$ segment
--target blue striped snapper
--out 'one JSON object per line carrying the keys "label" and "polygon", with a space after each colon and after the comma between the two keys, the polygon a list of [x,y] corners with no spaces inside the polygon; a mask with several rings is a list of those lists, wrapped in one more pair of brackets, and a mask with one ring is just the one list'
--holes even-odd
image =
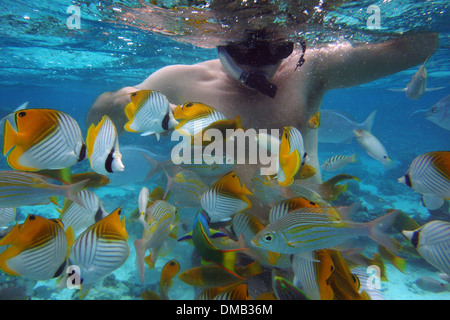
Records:
{"label": "blue striped snapper", "polygon": [[3,228],[8,226],[14,222],[16,218],[16,208],[0,208],[0,228]]}
{"label": "blue striped snapper", "polygon": [[265,227],[259,219],[245,212],[241,212],[233,216],[232,223],[232,229],[238,239],[242,242],[242,236],[245,243],[241,246],[249,249],[244,252],[244,253],[252,257],[256,260],[260,262],[261,265],[271,267],[275,267],[285,269],[290,268],[291,264],[289,255],[268,251],[261,248],[254,247],[250,245],[251,241],[255,236],[259,232]]}
{"label": "blue striped snapper", "polygon": [[81,205],[83,204],[81,202],[78,198],[78,192],[83,189],[88,181],[84,180],[74,184],[64,185],[58,185],[47,182],[51,179],[41,174],[28,172],[14,171],[0,171],[0,208],[11,207],[17,207],[31,205],[36,205],[49,204],[52,197],[65,197]]}
{"label": "blue striped snapper", "polygon": [[59,276],[62,270],[65,265],[69,250],[68,249],[73,242],[73,233],[70,229],[65,233],[62,223],[59,219],[48,219],[35,215],[29,215],[26,219],[23,224],[16,224],[6,236],[0,240],[0,246],[9,246],[0,255],[0,269],[4,272],[16,276],[20,276],[36,280],[47,280]]}
{"label": "blue striped snapper", "polygon": [[5,122],[3,136],[3,155],[5,155],[8,163],[13,169],[24,171],[37,171],[47,169],[60,169],[69,167],[84,159],[86,155],[86,149],[79,125],[72,117],[63,112],[50,109],[27,109],[12,113],[4,118]]}
{"label": "blue striped snapper", "polygon": [[91,124],[88,130],[86,140],[87,153],[92,170],[97,173],[105,175],[116,172],[123,172],[125,167],[122,162],[122,156],[119,149],[118,135],[116,128],[110,118],[106,114],[97,125]]}
{"label": "blue striped snapper", "polygon": [[151,251],[150,266],[155,264],[160,250],[163,246],[165,241],[168,240],[176,225],[177,220],[177,208],[163,200],[157,200],[146,210],[147,216],[145,220],[144,228],[142,238],[135,240],[134,244],[136,252],[136,264],[142,283],[144,283],[145,277],[145,254],[147,250],[152,249]]}
{"label": "blue striped snapper", "polygon": [[236,172],[233,171],[226,174],[209,188],[201,197],[201,206],[208,214],[212,222],[230,220],[232,215],[247,209],[251,208],[252,204],[246,195],[254,195],[246,188],[245,184],[241,184]]}
{"label": "blue striped snapper", "polygon": [[437,220],[435,220],[427,223],[418,229],[411,231],[401,231],[404,235],[412,244],[420,255],[423,258],[442,272],[450,275],[450,222]]}
{"label": "blue striped snapper", "polygon": [[94,224],[84,231],[75,241],[71,249],[69,259],[70,265],[74,265],[79,267],[79,275],[81,283],[80,298],[84,297],[93,285],[120,267],[128,258],[130,251],[127,241],[128,235],[125,226],[125,218],[121,218],[121,208],[118,208],[110,214]]}
{"label": "blue striped snapper", "polygon": [[450,200],[450,151],[437,151],[425,153],[415,158],[412,162],[406,174],[402,177],[398,179],[398,182],[403,183],[412,188],[413,190],[422,195],[422,199],[425,207],[431,210],[435,210],[439,208],[444,204],[444,200]]}
{"label": "blue striped snapper", "polygon": [[294,254],[314,251],[320,249],[333,248],[343,243],[347,240],[361,236],[366,236],[387,247],[394,252],[398,251],[396,244],[384,231],[392,225],[399,211],[395,210],[381,217],[366,223],[360,223],[349,221],[345,221],[340,218],[333,215],[308,211],[310,209],[300,209],[292,212],[271,223],[258,233],[251,241],[254,246],[271,251],[290,254]]}
{"label": "blue striped snapper", "polygon": [[213,123],[217,121],[224,120],[226,119],[225,115],[211,107],[202,103],[196,102],[188,102],[183,105],[178,105],[174,112],[174,117],[179,123],[175,127],[180,133],[192,136],[196,134]]}
{"label": "blue striped snapper", "polygon": [[125,108],[125,114],[128,120],[124,127],[126,131],[133,132],[140,132],[142,136],[155,134],[159,141],[160,134],[169,130],[177,125],[178,123],[173,117],[172,111],[168,100],[163,93],[150,90],[141,90],[131,94],[131,101]]}
{"label": "blue striped snapper", "polygon": [[64,225],[64,229],[67,230],[71,226],[74,232],[77,233],[84,230],[108,215],[108,214],[104,208],[102,202],[94,192],[87,190],[83,190],[78,193],[78,198],[82,205],[82,206],[66,198],[62,209],[56,209],[60,214],[60,219]]}
{"label": "blue striped snapper", "polygon": [[321,168],[326,171],[335,171],[341,169],[347,165],[351,163],[353,163],[357,162],[356,155],[356,154],[350,155],[352,156],[338,155],[334,156],[328,159],[322,163]]}

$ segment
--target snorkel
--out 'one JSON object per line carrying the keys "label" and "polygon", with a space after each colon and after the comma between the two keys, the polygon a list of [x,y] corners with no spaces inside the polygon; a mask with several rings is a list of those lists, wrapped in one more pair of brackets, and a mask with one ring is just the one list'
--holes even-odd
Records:
{"label": "snorkel", "polygon": [[[286,58],[293,52],[294,46],[294,42],[290,41],[277,41],[267,38],[265,30],[256,32],[254,31],[247,31],[247,38],[243,41],[237,41],[222,45],[217,46],[218,54],[219,59],[224,69],[235,79],[247,87],[255,90],[269,97],[274,98],[277,92],[277,86],[269,80],[269,75],[265,72],[263,67],[268,66],[276,66],[281,60]],[[297,65],[296,69],[304,63],[304,56],[306,48],[306,43],[301,42],[303,52]],[[249,66],[250,70],[258,69],[256,71],[249,71],[245,70],[240,66]]]}
{"label": "snorkel", "polygon": [[221,63],[224,68],[233,78],[237,80],[241,83],[248,87],[256,90],[269,97],[274,98],[276,94],[277,90],[277,86],[269,81],[266,73],[261,71],[257,73],[245,71],[237,65],[227,51],[226,46],[219,46],[217,47],[219,59]]}

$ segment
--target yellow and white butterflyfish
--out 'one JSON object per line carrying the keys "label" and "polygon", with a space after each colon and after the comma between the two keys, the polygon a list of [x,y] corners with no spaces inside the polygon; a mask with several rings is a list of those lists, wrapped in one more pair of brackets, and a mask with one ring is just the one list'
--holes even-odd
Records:
{"label": "yellow and white butterflyfish", "polygon": [[129,256],[130,250],[127,241],[128,235],[125,226],[125,218],[121,218],[121,208],[118,208],[110,214],[94,224],[84,231],[75,241],[71,249],[69,259],[70,265],[78,266],[79,270],[79,274],[73,274],[74,277],[79,277],[81,288],[80,297],[84,297],[93,285],[110,274],[117,269],[122,266]]}
{"label": "yellow and white butterflyfish", "polygon": [[106,114],[97,125],[91,124],[88,130],[86,141],[87,151],[91,168],[97,173],[102,174],[110,174],[116,172],[123,172],[125,167],[122,162],[122,156],[119,149],[118,135],[116,128],[110,118]]}
{"label": "yellow and white butterflyfish", "polygon": [[225,175],[215,183],[202,195],[200,203],[202,208],[207,212],[212,222],[224,221],[225,220],[230,220],[232,215],[247,209],[251,208],[252,204],[246,195],[254,195],[246,188],[245,184],[241,184],[236,172],[232,171]]}
{"label": "yellow and white butterflyfish", "polygon": [[93,192],[89,190],[83,190],[78,193],[78,198],[83,206],[82,206],[66,198],[62,209],[57,209],[61,216],[60,218],[64,225],[64,229],[67,230],[71,226],[75,234],[80,233],[93,224],[108,215],[102,204],[102,203],[98,196]]}
{"label": "yellow and white butterflyfish", "polygon": [[79,125],[72,117],[61,111],[50,109],[28,109],[14,112],[5,117],[5,121],[3,133],[3,152],[10,167],[16,170],[27,171],[36,171],[48,169],[60,169],[69,167],[84,159],[86,155],[86,149]]}
{"label": "yellow and white butterflyfish", "polygon": [[62,222],[58,219],[49,219],[35,215],[29,215],[26,219],[23,224],[16,224],[6,236],[0,240],[0,246],[9,246],[0,255],[0,269],[4,272],[14,276],[20,276],[31,279],[38,280],[47,280],[59,276],[64,268],[68,254],[68,248],[73,242],[73,235],[72,230],[64,231]]}
{"label": "yellow and white butterflyfish", "polygon": [[418,193],[422,195],[422,199],[425,207],[431,210],[435,210],[439,208],[444,204],[444,200],[450,200],[450,151],[436,151],[422,154],[413,160],[406,174],[397,180],[401,183],[404,183]]}
{"label": "yellow and white butterflyfish", "polygon": [[156,91],[148,90],[141,90],[131,94],[131,102],[125,107],[125,111],[128,121],[124,127],[126,131],[133,132],[139,132],[143,136],[155,134],[159,141],[160,134],[175,127],[178,123],[174,118],[169,102],[164,94]]}
{"label": "yellow and white butterflyfish", "polygon": [[175,128],[178,131],[183,134],[190,135],[194,135],[210,125],[211,124],[217,121],[226,119],[225,115],[213,108],[205,104],[197,102],[188,102],[183,105],[178,105],[174,112],[174,118],[179,122]]}
{"label": "yellow and white butterflyfish", "polygon": [[294,127],[289,126],[283,128],[283,133],[280,144],[278,158],[278,162],[277,179],[279,184],[286,187],[292,184],[297,173],[302,167],[306,160],[306,154],[302,135],[299,130]]}

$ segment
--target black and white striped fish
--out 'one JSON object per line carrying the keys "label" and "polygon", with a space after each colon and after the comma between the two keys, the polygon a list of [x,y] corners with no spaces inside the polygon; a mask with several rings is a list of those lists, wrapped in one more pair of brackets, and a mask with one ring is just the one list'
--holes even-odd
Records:
{"label": "black and white striped fish", "polygon": [[401,231],[410,241],[422,257],[428,262],[444,273],[450,275],[450,222],[437,220],[435,220],[427,223],[418,229],[413,231]]}
{"label": "black and white striped fish", "polygon": [[5,237],[0,240],[0,246],[7,246],[9,247],[0,254],[0,269],[5,272],[11,275],[24,277],[35,280],[47,280],[59,276],[66,264],[66,260],[68,251],[68,244],[73,242],[72,232],[66,233],[63,228],[62,222],[58,219],[48,219],[35,215],[29,215],[23,224],[15,226]]}
{"label": "black and white striped fish", "polygon": [[64,225],[64,229],[67,230],[70,225],[75,233],[82,231],[107,216],[108,214],[104,208],[101,201],[94,192],[87,190],[83,190],[78,193],[78,198],[83,206],[80,205],[68,199],[65,200],[63,207],[61,210],[56,209],[62,214],[60,218]]}
{"label": "black and white striped fish", "polygon": [[121,209],[119,208],[87,229],[77,238],[72,247],[69,258],[69,264],[78,266],[80,274],[78,275],[81,283],[80,297],[84,297],[87,292],[95,283],[104,278],[120,267],[128,258],[130,251],[127,241],[128,235],[125,226],[125,218],[120,219]]}
{"label": "black and white striped fish", "polygon": [[143,136],[155,134],[159,141],[160,134],[176,126],[179,123],[174,119],[169,102],[166,97],[162,93],[150,90],[141,90],[131,94],[131,101],[125,108],[125,113],[128,119],[128,121],[124,127],[126,131],[133,132],[140,132]]}
{"label": "black and white striped fish", "polygon": [[116,128],[110,118],[106,114],[96,126],[93,124],[89,127],[86,139],[86,144],[88,156],[91,168],[96,172],[100,174],[108,174],[116,172],[123,172],[125,167],[122,162],[122,156],[119,149],[118,135]]}
{"label": "black and white striped fish", "polygon": [[357,162],[356,158],[356,154],[354,154],[350,156],[342,155],[337,155],[332,157],[328,159],[324,162],[322,163],[321,168],[326,171],[334,171],[338,170],[342,168],[348,164]]}
{"label": "black and white striped fish", "polygon": [[403,183],[410,187],[418,193],[422,194],[422,199],[425,207],[431,210],[435,210],[439,208],[444,204],[444,200],[450,200],[450,151],[438,151],[425,153],[415,158],[412,162],[406,174],[402,177],[398,179],[398,182]]}

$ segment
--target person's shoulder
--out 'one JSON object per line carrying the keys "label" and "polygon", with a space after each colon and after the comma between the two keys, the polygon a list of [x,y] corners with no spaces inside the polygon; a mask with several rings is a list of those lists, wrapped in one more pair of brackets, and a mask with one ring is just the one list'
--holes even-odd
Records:
{"label": "person's shoulder", "polygon": [[202,73],[209,72],[214,69],[217,68],[219,60],[207,60],[209,61],[200,62],[192,65],[180,64],[169,65],[164,67],[157,71],[157,73],[173,74],[188,73]]}

